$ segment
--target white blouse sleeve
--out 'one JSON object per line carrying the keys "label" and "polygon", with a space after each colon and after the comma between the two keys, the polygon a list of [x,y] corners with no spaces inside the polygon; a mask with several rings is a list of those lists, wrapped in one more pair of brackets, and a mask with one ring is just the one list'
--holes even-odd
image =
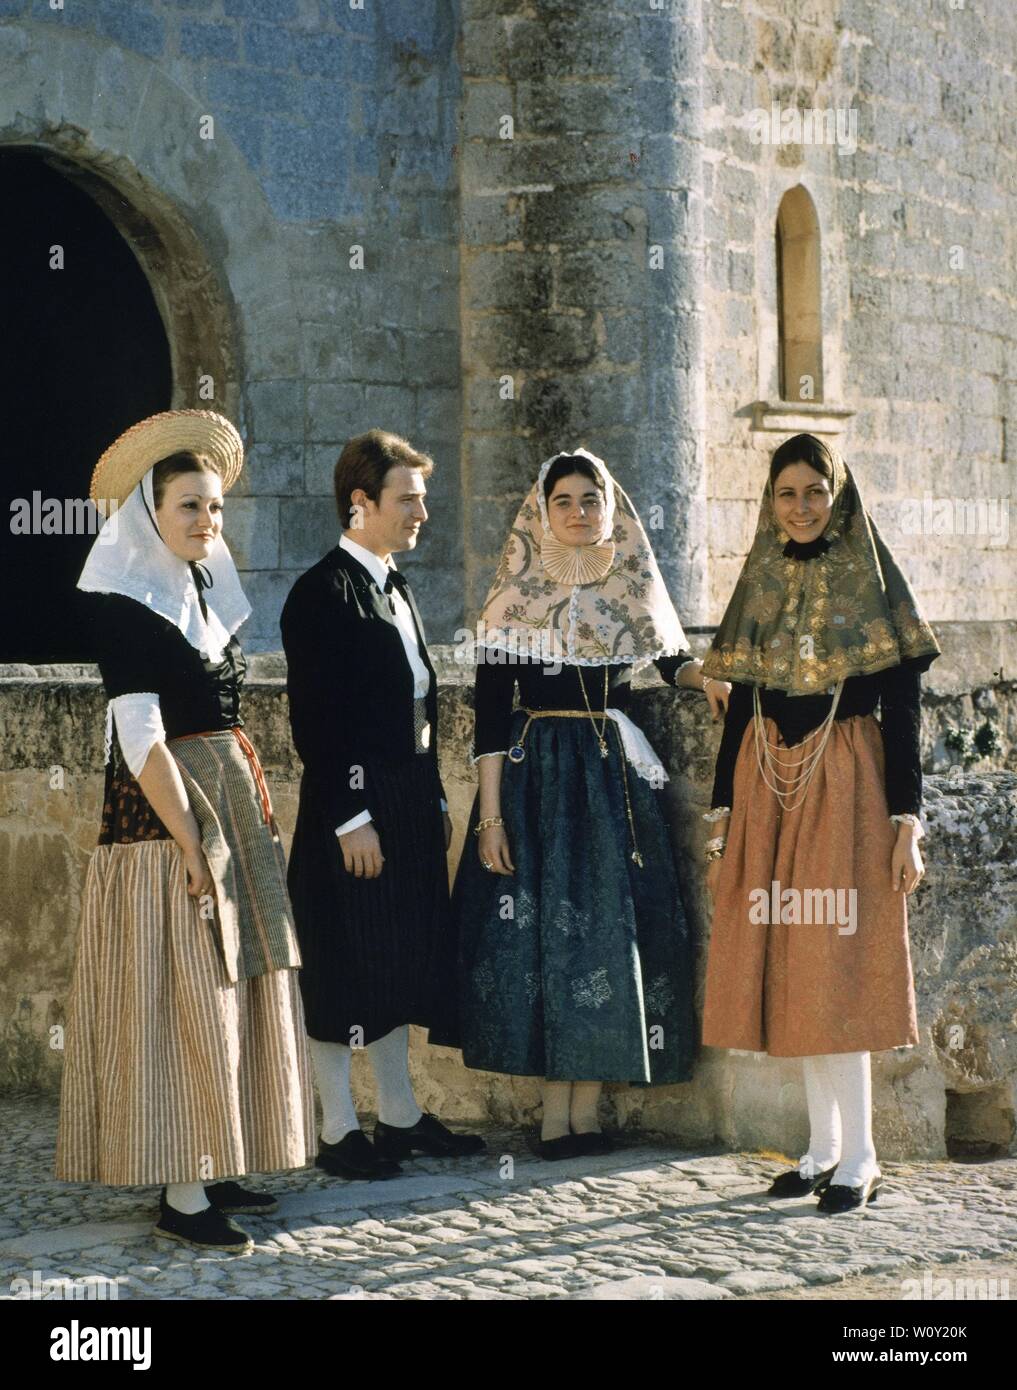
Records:
{"label": "white blouse sleeve", "polygon": [[165,741],[165,731],[161,717],[159,697],[153,692],[127,694],[115,697],[110,702],[116,724],[117,736],[127,764],[132,774],[137,777],[144,768],[150,749],[156,742]]}

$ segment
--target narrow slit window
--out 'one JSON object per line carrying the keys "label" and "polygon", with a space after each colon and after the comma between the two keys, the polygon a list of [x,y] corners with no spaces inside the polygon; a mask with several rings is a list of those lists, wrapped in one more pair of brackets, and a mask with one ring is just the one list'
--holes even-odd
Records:
{"label": "narrow slit window", "polygon": [[819,223],[813,200],[803,186],[799,185],[784,194],[777,214],[776,235],[780,395],[785,402],[823,401],[821,265]]}

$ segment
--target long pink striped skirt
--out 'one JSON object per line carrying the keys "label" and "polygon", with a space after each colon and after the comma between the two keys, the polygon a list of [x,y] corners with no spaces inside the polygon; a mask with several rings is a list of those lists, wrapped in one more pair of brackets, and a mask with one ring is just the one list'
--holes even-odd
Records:
{"label": "long pink striped skirt", "polygon": [[93,853],[87,871],[81,927],[67,1011],[64,1070],[55,1171],[60,1180],[118,1185],[158,1185],[177,1182],[212,1182],[254,1171],[277,1171],[303,1166],[314,1150],[314,1111],[302,1007],[295,968],[275,969],[230,982],[213,922],[201,918],[195,900],[188,896],[183,854],[171,839],[134,843],[100,845]]}

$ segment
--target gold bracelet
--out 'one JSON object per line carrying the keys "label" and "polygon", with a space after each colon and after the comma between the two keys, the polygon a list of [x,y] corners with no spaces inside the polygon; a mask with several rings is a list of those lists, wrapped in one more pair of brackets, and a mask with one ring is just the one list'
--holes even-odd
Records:
{"label": "gold bracelet", "polygon": [[504,826],[505,822],[501,816],[494,816],[481,819],[474,829],[473,833],[478,836],[485,829],[492,826]]}

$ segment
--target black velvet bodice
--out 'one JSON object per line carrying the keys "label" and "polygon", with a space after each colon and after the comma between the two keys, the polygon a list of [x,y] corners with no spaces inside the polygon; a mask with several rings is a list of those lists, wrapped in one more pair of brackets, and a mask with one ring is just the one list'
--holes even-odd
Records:
{"label": "black velvet bodice", "polygon": [[[514,691],[517,680],[521,706],[531,709],[585,709],[588,700],[590,710],[596,714],[606,708],[627,709],[631,689],[632,667],[627,663],[579,667],[562,663],[522,660],[500,662],[487,659],[478,662],[475,687],[474,756],[508,750]],[[691,651],[677,655],[657,658],[654,663],[665,682],[673,686],[680,667],[693,658]],[[605,670],[607,674],[607,700],[604,685]]]}
{"label": "black velvet bodice", "polygon": [[232,636],[221,660],[213,663],[196,650],[173,624],[132,599],[116,594],[84,594],[80,610],[89,627],[89,640],[108,698],[131,693],[153,692],[159,696],[160,712],[168,740],[186,734],[242,726],[241,691],[248,664],[237,638]]}

